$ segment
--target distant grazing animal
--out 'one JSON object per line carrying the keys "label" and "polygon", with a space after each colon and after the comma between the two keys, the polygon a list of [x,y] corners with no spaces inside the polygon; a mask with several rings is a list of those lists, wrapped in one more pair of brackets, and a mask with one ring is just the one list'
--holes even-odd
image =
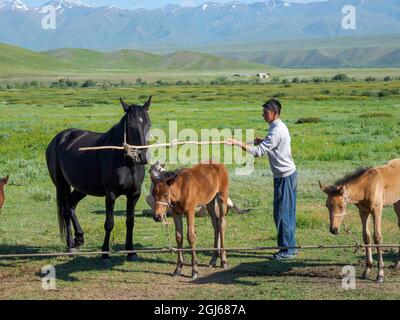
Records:
{"label": "distant grazing animal", "polygon": [[[354,173],[339,180],[333,185],[327,186],[323,185],[319,182],[321,190],[328,195],[326,203],[330,216],[330,231],[335,235],[339,233],[339,229],[344,217],[347,213],[346,208],[347,204],[355,204],[358,208],[362,223],[364,244],[368,245],[371,244],[371,235],[368,226],[369,217],[372,216],[374,231],[373,237],[375,245],[380,245],[384,242],[381,233],[382,211],[384,206],[393,205],[398,218],[398,224],[400,229],[400,159],[395,159],[383,166],[360,169]],[[377,247],[378,257],[378,273],[376,281],[380,283],[384,281],[384,272],[383,249]],[[366,268],[362,277],[364,279],[368,278],[373,264],[372,252],[371,248],[366,248]],[[400,270],[400,249],[396,268]]]}
{"label": "distant grazing animal", "polygon": [[[152,181],[157,179],[161,177],[162,173],[166,172],[166,165],[158,161],[156,163],[152,164],[149,171],[150,175]],[[152,182],[150,187],[150,191],[148,196],[146,197],[146,201],[149,207],[153,210],[154,210],[154,206],[155,202],[154,198],[152,194],[154,186],[154,183]],[[238,213],[243,213],[243,211],[235,204],[233,202],[229,196],[228,198],[228,211],[233,210],[234,210]],[[197,213],[195,214],[198,216],[205,216],[207,213],[207,209],[204,205],[197,208],[196,209]],[[170,209],[169,209],[167,213],[169,217],[172,213]]]}
{"label": "distant grazing animal", "polygon": [[[205,205],[211,217],[214,230],[214,248],[220,249],[222,267],[227,268],[226,252],[222,249],[225,247],[225,238],[227,205],[228,199],[229,179],[228,172],[224,165],[211,162],[208,164],[203,163],[187,169],[182,169],[177,172],[163,172],[159,178],[153,178],[154,187],[152,193],[155,199],[154,214],[154,220],[160,222],[164,220],[167,210],[171,208],[175,225],[177,248],[183,248],[183,215],[187,218],[188,231],[187,236],[192,249],[196,249],[195,218],[195,209],[200,206]],[[178,256],[177,266],[173,276],[180,276],[184,262],[183,257],[183,253],[179,251]],[[192,279],[196,279],[198,275],[197,259],[196,252],[192,251]],[[219,256],[218,251],[214,251],[210,266],[215,267]]]}
{"label": "distant grazing animal", "polygon": [[[141,150],[138,158],[129,157],[124,151],[109,150],[91,151],[78,151],[82,147],[122,146],[125,141],[131,145],[146,145],[149,137],[151,123],[148,112],[151,102],[151,96],[144,105],[128,105],[121,98],[121,103],[125,113],[120,122],[105,133],[98,133],[76,129],[69,129],[60,133],[52,140],[47,149],[46,154],[47,164],[51,178],[56,187],[57,195],[58,215],[61,234],[65,234],[67,247],[70,251],[79,250],[84,242],[84,233],[75,214],[76,205],[88,195],[100,197],[105,197],[106,209],[105,235],[102,252],[109,252],[109,239],[114,226],[114,205],[117,198],[122,195],[127,196],[126,242],[125,246],[126,250],[133,250],[134,208],[141,194],[141,187],[145,174],[144,166],[147,162],[146,150]],[[132,261],[137,260],[137,255],[129,253],[127,260]],[[75,231],[75,240],[71,236],[71,221]],[[103,254],[103,261],[108,263],[109,255]]]}
{"label": "distant grazing animal", "polygon": [[0,182],[0,210],[2,209],[5,199],[4,187],[7,183],[9,179],[9,178],[8,174],[7,176],[1,179]]}

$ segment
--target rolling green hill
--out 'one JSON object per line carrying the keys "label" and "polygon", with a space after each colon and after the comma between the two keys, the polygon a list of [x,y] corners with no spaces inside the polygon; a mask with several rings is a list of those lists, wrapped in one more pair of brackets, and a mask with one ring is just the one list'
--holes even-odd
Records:
{"label": "rolling green hill", "polygon": [[166,55],[162,55],[127,49],[109,52],[104,52],[82,49],[74,49],[68,48],[49,51],[39,53],[25,49],[3,44],[0,44],[0,75],[25,74],[41,74],[85,72],[138,71],[211,71],[235,70],[256,69],[261,67],[255,63],[242,62],[214,56],[202,53],[184,51]]}
{"label": "rolling green hill", "polygon": [[68,69],[69,65],[52,57],[50,57],[44,54],[13,46],[2,44],[0,42],[0,74],[9,74],[32,73],[38,72],[42,73],[51,72],[62,69]]}
{"label": "rolling green hill", "polygon": [[225,70],[246,69],[261,68],[258,64],[249,62],[233,60],[214,56],[209,54],[187,51],[180,51],[174,53],[162,56],[159,67],[163,70],[197,71],[204,71],[209,70],[218,71]]}
{"label": "rolling green hill", "polygon": [[66,64],[77,70],[106,70],[110,69],[119,70],[134,70],[141,69],[139,70],[149,69],[159,64],[160,60],[160,56],[153,54],[140,51],[130,50],[122,50],[110,52],[102,52],[84,49],[75,49],[65,48],[44,52],[46,54],[56,58]]}

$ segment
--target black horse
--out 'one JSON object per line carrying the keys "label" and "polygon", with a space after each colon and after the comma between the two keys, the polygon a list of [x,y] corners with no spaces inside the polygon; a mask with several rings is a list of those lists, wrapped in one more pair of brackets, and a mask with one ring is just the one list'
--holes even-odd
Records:
{"label": "black horse", "polygon": [[[46,154],[47,164],[51,178],[56,187],[59,226],[61,236],[66,238],[67,247],[69,251],[79,251],[84,242],[84,233],[78,221],[75,211],[77,204],[88,195],[100,197],[105,197],[106,212],[105,235],[102,251],[109,252],[109,244],[110,234],[114,226],[114,205],[117,198],[122,195],[127,196],[126,241],[126,250],[133,250],[134,209],[141,194],[141,187],[145,174],[144,166],[147,162],[146,150],[141,150],[137,157],[131,157],[123,151],[116,150],[86,151],[78,151],[83,147],[120,146],[125,142],[131,145],[145,145],[149,137],[151,123],[148,112],[151,102],[151,96],[143,106],[135,105],[129,105],[120,100],[125,113],[120,122],[105,133],[98,133],[76,129],[69,129],[60,133],[52,140],[47,149]],[[128,262],[137,260],[137,254],[128,254]],[[75,239],[71,235],[71,221],[75,232]],[[109,254],[103,254],[102,259],[109,259]],[[74,190],[71,193],[71,186]]]}

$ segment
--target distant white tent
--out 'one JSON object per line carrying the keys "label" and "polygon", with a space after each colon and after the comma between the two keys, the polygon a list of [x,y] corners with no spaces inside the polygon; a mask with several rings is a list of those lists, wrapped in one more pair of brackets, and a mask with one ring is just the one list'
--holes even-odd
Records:
{"label": "distant white tent", "polygon": [[260,73],[262,72],[258,73],[257,72],[257,76],[260,78],[264,78],[265,79],[269,78],[270,75],[267,73]]}

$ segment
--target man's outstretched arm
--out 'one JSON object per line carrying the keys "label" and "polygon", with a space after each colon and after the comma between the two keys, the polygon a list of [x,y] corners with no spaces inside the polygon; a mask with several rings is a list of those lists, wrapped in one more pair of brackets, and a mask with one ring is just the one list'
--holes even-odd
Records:
{"label": "man's outstretched arm", "polygon": [[227,139],[227,144],[230,145],[236,145],[240,147],[245,151],[250,153],[251,154],[255,157],[260,157],[266,154],[272,150],[278,143],[278,138],[275,134],[270,134],[264,139],[257,138],[254,142],[255,146],[233,139]]}

